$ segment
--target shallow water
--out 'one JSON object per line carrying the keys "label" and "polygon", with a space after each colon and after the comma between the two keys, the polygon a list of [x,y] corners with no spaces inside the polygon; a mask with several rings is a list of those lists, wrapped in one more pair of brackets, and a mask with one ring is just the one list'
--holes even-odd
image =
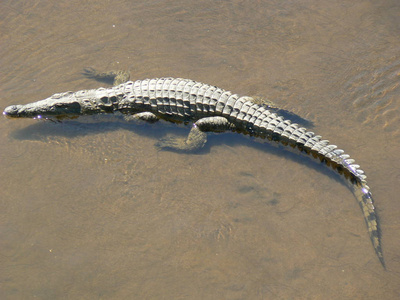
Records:
{"label": "shallow water", "polygon": [[153,143],[167,134],[187,135],[187,129],[164,124],[144,125],[127,124],[117,118],[95,117],[60,123],[1,119],[0,124],[0,283],[1,299],[77,299],[394,299],[400,297],[400,202],[399,118],[400,96],[400,7],[397,1],[248,1],[56,1],[19,1],[1,1],[0,34],[1,109],[9,105],[29,103],[59,92],[99,87],[103,84],[86,79],[80,74],[85,66],[102,70],[123,69],[131,71],[133,79],[168,76],[189,78],[218,86],[243,95],[263,96],[313,122],[313,131],[329,139],[354,157],[366,173],[380,215],[387,271],[383,270],[372,248],[358,204],[339,178],[324,167],[299,156],[234,134],[211,135],[205,149],[198,154],[182,154],[156,150]]}

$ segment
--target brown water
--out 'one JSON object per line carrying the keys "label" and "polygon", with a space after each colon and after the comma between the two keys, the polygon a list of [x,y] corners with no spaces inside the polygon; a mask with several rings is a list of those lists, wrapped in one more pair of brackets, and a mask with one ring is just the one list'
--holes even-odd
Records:
{"label": "brown water", "polygon": [[400,140],[400,5],[398,1],[237,1],[75,1],[2,1],[0,5],[0,62],[1,84],[0,108],[42,99],[56,92],[99,87],[100,83],[88,80],[81,75],[82,68],[90,66],[101,70],[118,69],[130,70],[134,79],[165,76],[183,77],[217,85],[244,95],[261,95],[314,122],[313,130],[352,154],[367,174],[381,219],[387,272],[383,270],[372,248],[360,210],[349,190],[321,166],[232,134],[212,135],[204,151],[198,155],[158,152],[153,145],[160,137],[170,133],[187,134],[186,130],[161,124],[138,126],[107,119],[83,119],[58,124],[28,120],[0,120],[0,299],[400,299]]}

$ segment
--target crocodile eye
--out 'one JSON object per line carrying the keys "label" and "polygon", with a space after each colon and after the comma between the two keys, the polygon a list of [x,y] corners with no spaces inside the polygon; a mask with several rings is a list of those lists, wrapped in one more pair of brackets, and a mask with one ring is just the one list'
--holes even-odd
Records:
{"label": "crocodile eye", "polygon": [[54,112],[57,114],[62,114],[66,113],[73,114],[79,114],[81,111],[81,107],[79,103],[77,102],[72,102],[70,103],[59,103],[55,105]]}

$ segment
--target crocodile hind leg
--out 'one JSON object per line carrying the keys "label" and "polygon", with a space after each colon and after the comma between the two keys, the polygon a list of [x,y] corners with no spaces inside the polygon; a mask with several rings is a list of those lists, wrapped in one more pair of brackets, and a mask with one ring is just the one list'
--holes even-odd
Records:
{"label": "crocodile hind leg", "polygon": [[197,150],[203,147],[207,140],[207,134],[201,130],[194,124],[187,138],[169,137],[164,138],[159,141],[156,145],[157,148],[165,150],[182,151],[186,151],[188,152]]}
{"label": "crocodile hind leg", "polygon": [[188,152],[197,150],[203,147],[207,140],[207,136],[206,132],[222,132],[234,129],[234,125],[227,120],[226,118],[217,116],[215,117],[207,117],[200,119],[194,123],[191,129],[187,138],[168,137],[160,140],[156,145],[158,148],[176,151],[186,151]]}
{"label": "crocodile hind leg", "polygon": [[123,83],[129,80],[130,76],[129,72],[125,71],[119,71],[99,72],[97,71],[93,68],[85,68],[83,72],[83,75],[91,79],[92,79],[114,85],[118,85]]}

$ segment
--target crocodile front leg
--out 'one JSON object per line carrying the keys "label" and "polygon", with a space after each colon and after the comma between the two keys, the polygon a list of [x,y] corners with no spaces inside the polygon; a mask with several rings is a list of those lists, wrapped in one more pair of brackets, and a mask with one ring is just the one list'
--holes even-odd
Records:
{"label": "crocodile front leg", "polygon": [[203,147],[207,140],[207,136],[206,132],[223,132],[229,130],[233,130],[235,126],[223,117],[215,116],[217,117],[207,117],[200,119],[194,123],[191,129],[187,138],[168,137],[160,140],[156,145],[158,148],[163,149],[177,151],[187,151],[185,152],[195,151]]}
{"label": "crocodile front leg", "polygon": [[83,75],[89,78],[104,82],[116,86],[123,83],[127,82],[130,78],[130,76],[129,72],[120,70],[119,71],[99,72],[97,71],[93,68],[85,68],[83,72]]}

